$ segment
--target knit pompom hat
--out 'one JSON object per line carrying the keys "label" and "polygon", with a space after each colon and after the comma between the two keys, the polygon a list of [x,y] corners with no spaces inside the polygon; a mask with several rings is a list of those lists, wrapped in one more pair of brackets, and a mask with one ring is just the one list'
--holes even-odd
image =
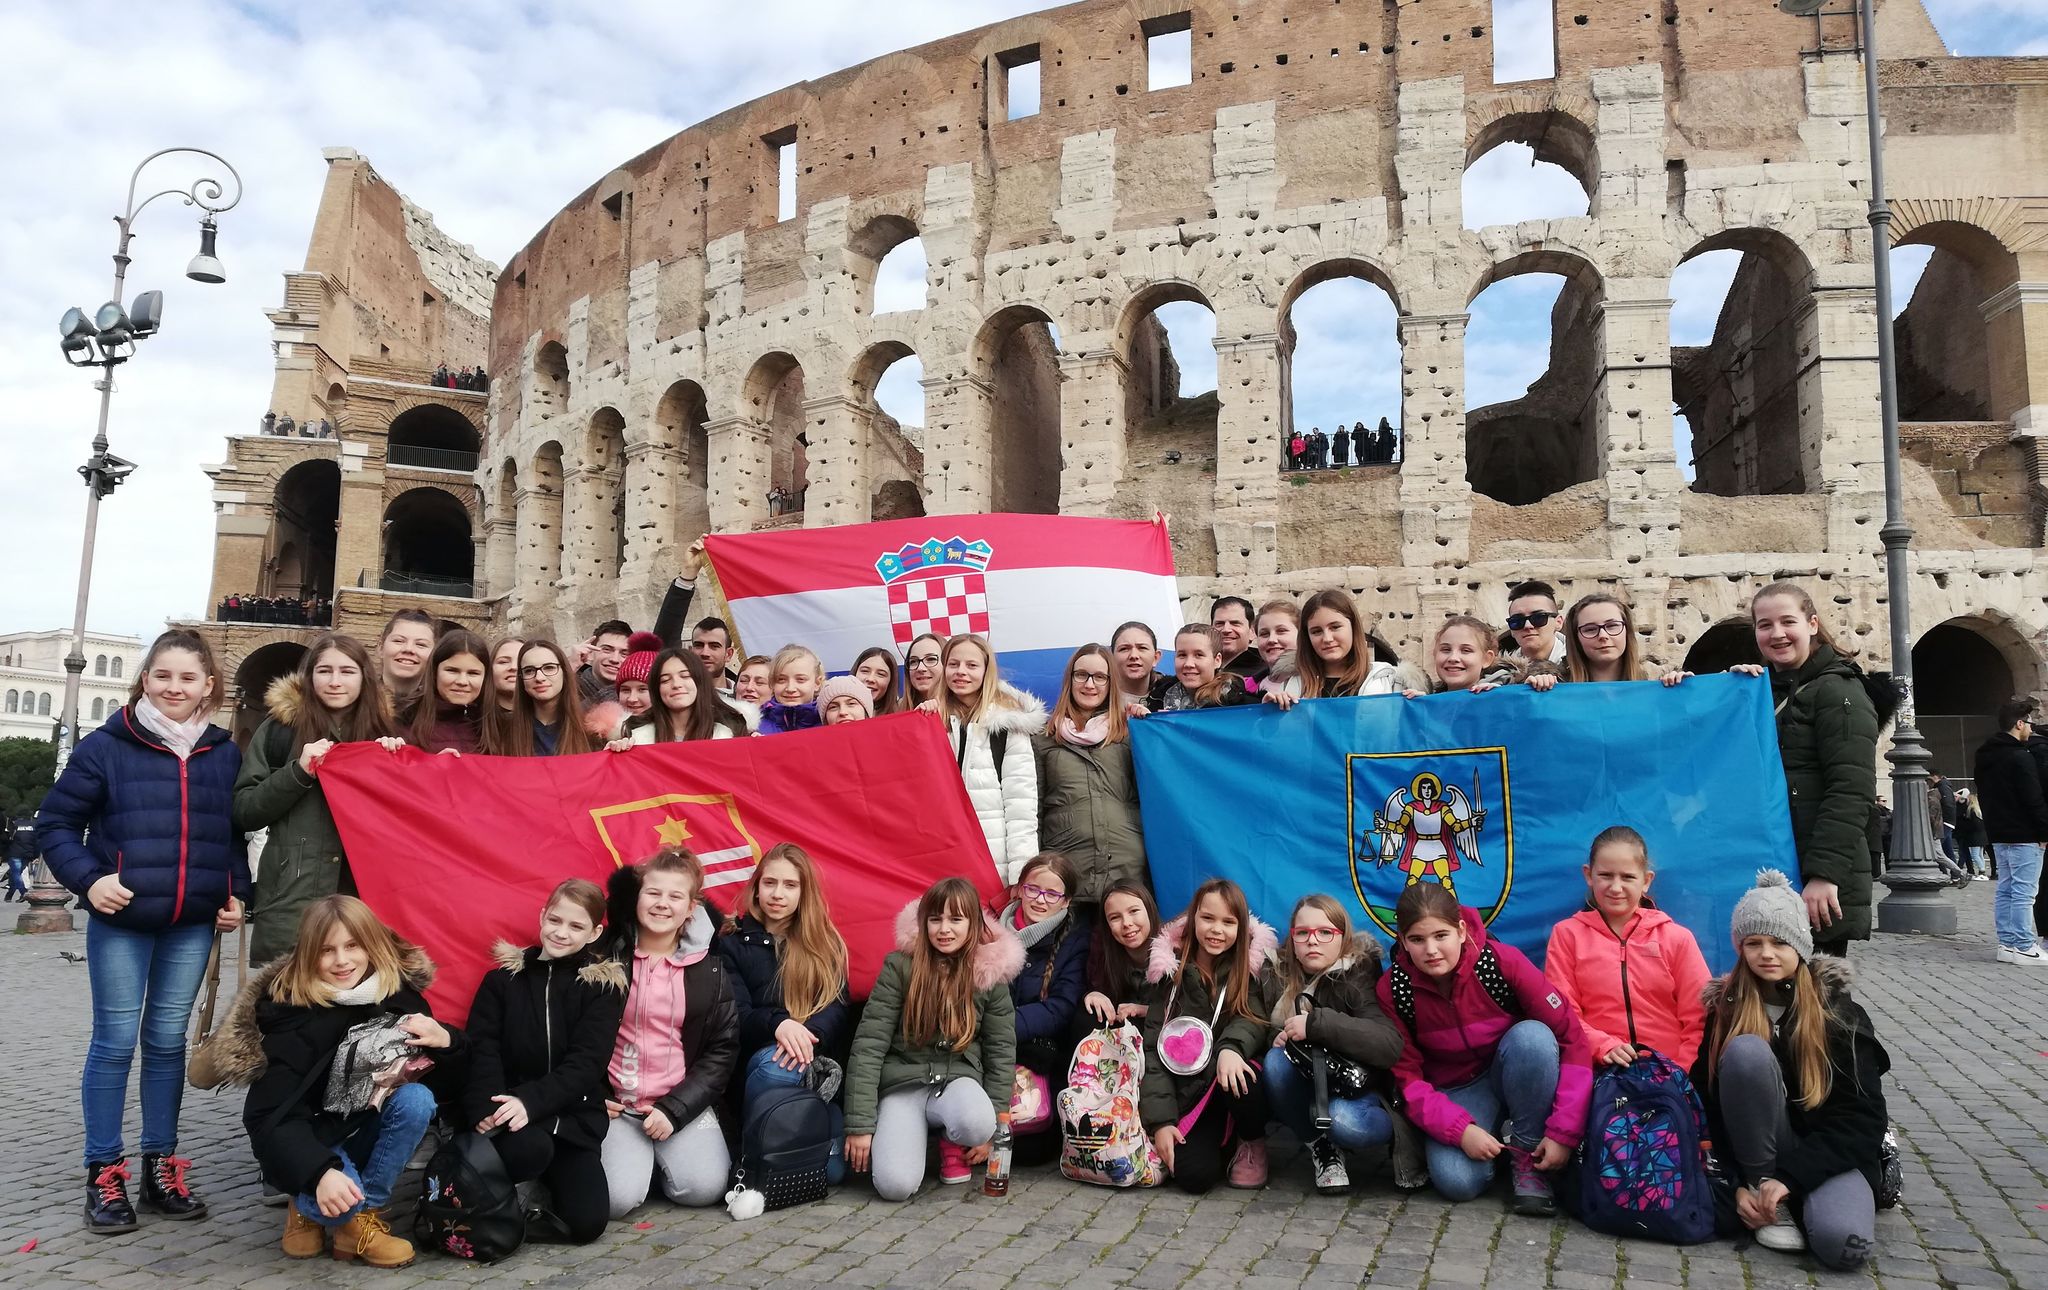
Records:
{"label": "knit pompom hat", "polygon": [[816,705],[821,717],[835,698],[849,696],[858,700],[865,717],[873,717],[873,696],[866,683],[852,676],[837,676],[826,681],[818,692]]}
{"label": "knit pompom hat", "polygon": [[1803,962],[1812,958],[1814,952],[1813,935],[1804,903],[1784,873],[1775,869],[1760,869],[1754,886],[1738,900],[1731,921],[1731,934],[1734,946],[1739,954],[1744,938],[1754,935],[1770,936],[1794,948]]}
{"label": "knit pompom hat", "polygon": [[617,677],[618,685],[630,682],[649,683],[655,659],[664,646],[661,638],[652,632],[633,632],[628,641],[628,654],[621,664]]}

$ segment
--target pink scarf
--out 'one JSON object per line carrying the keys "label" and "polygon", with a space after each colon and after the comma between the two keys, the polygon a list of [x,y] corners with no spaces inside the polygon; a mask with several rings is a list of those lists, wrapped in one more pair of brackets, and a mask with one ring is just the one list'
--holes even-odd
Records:
{"label": "pink scarf", "polygon": [[1097,746],[1104,742],[1108,734],[1109,724],[1107,715],[1098,714],[1077,727],[1069,718],[1062,718],[1059,724],[1059,736],[1062,742],[1078,746]]}

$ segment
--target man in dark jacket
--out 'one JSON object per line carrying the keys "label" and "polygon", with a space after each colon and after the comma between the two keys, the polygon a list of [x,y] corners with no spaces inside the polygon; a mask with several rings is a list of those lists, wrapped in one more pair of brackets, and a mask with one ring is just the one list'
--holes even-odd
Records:
{"label": "man in dark jacket", "polygon": [[35,859],[37,853],[34,824],[30,818],[24,817],[13,822],[9,827],[11,831],[5,854],[7,865],[7,891],[4,900],[26,899],[27,891],[24,878],[26,865]]}
{"label": "man in dark jacket", "polygon": [[2027,746],[2033,727],[2032,700],[2017,696],[2001,705],[1996,718],[2000,730],[1976,750],[1975,780],[1988,838],[2000,869],[1994,907],[1999,963],[2048,967],[2048,957],[2036,942],[2032,914],[2043,865],[2043,844],[2048,841],[2048,794],[2044,794],[2040,773]]}

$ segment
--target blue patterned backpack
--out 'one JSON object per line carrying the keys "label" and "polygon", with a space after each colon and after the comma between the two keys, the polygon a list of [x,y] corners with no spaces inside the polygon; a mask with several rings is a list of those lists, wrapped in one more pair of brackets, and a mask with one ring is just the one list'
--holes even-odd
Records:
{"label": "blue patterned backpack", "polygon": [[1714,1238],[1717,1227],[1717,1179],[1708,1153],[1705,1109],[1685,1073],[1668,1058],[1641,1048],[1637,1060],[1626,1067],[1600,1067],[1594,1080],[1586,1137],[1570,1161],[1557,1192],[1567,1211],[1594,1231],[1618,1237],[1641,1237],[1676,1244],[1694,1244]]}

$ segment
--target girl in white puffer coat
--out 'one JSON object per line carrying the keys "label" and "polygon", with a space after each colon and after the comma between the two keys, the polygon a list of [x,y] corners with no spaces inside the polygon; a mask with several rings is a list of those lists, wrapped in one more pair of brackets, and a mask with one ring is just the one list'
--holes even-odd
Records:
{"label": "girl in white puffer coat", "polygon": [[1032,739],[1045,725],[1046,711],[1040,700],[1001,681],[990,644],[980,635],[964,634],[949,638],[942,651],[943,683],[936,711],[946,721],[957,763],[997,870],[1005,883],[1014,883],[1024,867],[1038,852],[1039,795]]}

